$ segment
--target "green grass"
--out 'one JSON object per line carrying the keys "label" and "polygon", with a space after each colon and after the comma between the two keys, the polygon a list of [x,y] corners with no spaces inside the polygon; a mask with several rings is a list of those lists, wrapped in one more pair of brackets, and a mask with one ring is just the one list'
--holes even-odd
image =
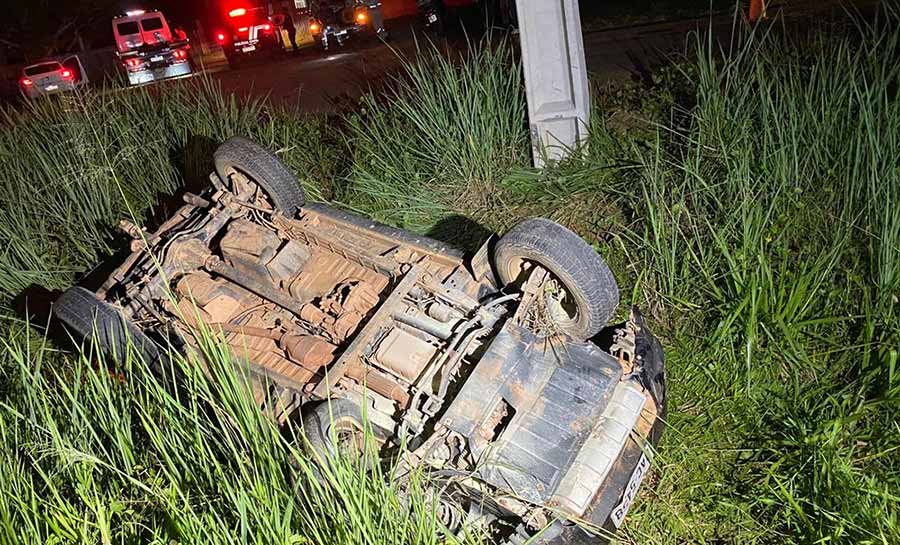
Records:
{"label": "green grass", "polygon": [[469,210],[491,206],[497,193],[497,185],[509,169],[526,161],[530,150],[524,123],[526,108],[522,76],[507,44],[503,41],[495,48],[476,46],[458,58],[448,59],[429,46],[424,46],[417,63],[407,65],[405,73],[394,78],[385,94],[363,98],[360,111],[348,119],[348,141],[353,153],[353,163],[339,198],[343,202],[387,222],[419,230],[426,230],[453,209]]}
{"label": "green grass", "polygon": [[[109,249],[113,222],[131,206],[145,214],[156,192],[203,180],[214,143],[231,134],[247,134],[278,150],[313,195],[420,232],[429,232],[471,248],[490,231],[503,230],[525,215],[545,215],[572,227],[604,253],[619,278],[623,302],[644,308],[666,348],[671,395],[667,428],[654,471],[626,524],[624,536],[641,543],[894,543],[900,541],[900,387],[898,374],[900,271],[900,104],[897,87],[900,76],[900,13],[887,8],[878,21],[826,22],[784,32],[779,24],[743,33],[728,56],[700,41],[701,58],[662,70],[650,86],[598,89],[586,153],[538,173],[530,168],[520,75],[507,48],[476,47],[468,57],[449,62],[426,53],[429,69],[412,66],[385,96],[369,96],[346,120],[304,118],[259,102],[238,108],[211,88],[172,87],[162,94],[89,95],[70,103],[47,103],[34,112],[9,113],[0,133],[0,151],[16,165],[0,173],[4,214],[0,227],[0,298],[13,296],[30,283],[62,288]],[[322,486],[307,478],[295,481],[320,490],[299,503],[284,473],[285,459],[309,467],[302,454],[251,409],[234,375],[219,367],[214,381],[190,372],[189,399],[177,401],[145,374],[128,371],[125,383],[96,370],[89,356],[65,357],[19,326],[10,326],[4,359],[6,402],[0,416],[0,527],[10,543],[18,531],[38,542],[192,542],[426,543],[443,539],[425,516],[410,526],[395,492],[350,470]]]}
{"label": "green grass", "polygon": [[[333,153],[319,145],[320,119],[298,119],[258,102],[240,105],[231,97],[224,98],[210,82],[204,81],[192,85],[166,84],[153,89],[111,90],[33,103],[33,107],[0,112],[0,153],[5,167],[0,172],[0,207],[5,212],[0,227],[0,300],[15,296],[32,283],[50,288],[70,286],[75,273],[91,267],[112,248],[112,226],[121,218],[130,216],[128,202],[142,218],[161,194],[170,194],[183,185],[194,188],[204,185],[212,168],[212,152],[217,144],[233,134],[246,134],[268,145],[278,142],[290,143],[289,165],[308,176],[305,181],[322,178]],[[319,196],[318,187],[309,183],[311,195]]]}
{"label": "green grass", "polygon": [[[4,343],[6,363],[19,376],[20,390],[16,405],[0,403],[0,467],[0,543],[207,543],[314,544],[383,543],[431,545],[444,534],[423,495],[420,475],[386,485],[377,465],[369,476],[365,463],[335,458],[322,471],[315,467],[299,435],[284,434],[253,404],[246,371],[235,371],[228,354],[215,339],[206,336],[202,352],[210,374],[203,374],[196,362],[176,358],[169,372],[181,376],[177,391],[166,386],[130,353],[115,374],[96,364],[99,355],[89,349],[58,368],[58,355],[38,340]],[[403,502],[412,502],[417,508],[412,518]]]}

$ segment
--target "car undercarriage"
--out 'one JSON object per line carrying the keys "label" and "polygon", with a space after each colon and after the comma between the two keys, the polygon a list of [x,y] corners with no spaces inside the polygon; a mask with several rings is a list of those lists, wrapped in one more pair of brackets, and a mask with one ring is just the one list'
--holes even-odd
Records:
{"label": "car undercarriage", "polygon": [[455,531],[476,512],[485,521],[505,521],[513,531],[505,539],[527,540],[540,531],[542,543],[596,542],[621,524],[658,443],[665,409],[665,372],[661,347],[635,309],[625,323],[608,327],[618,302],[618,287],[603,259],[577,235],[541,217],[523,221],[500,239],[492,238],[471,258],[440,242],[388,227],[325,205],[306,203],[297,179],[267,149],[235,137],[217,150],[211,189],[199,195],[185,194],[183,206],[152,234],[126,221],[120,227],[133,237],[132,252],[95,293],[77,287],[66,292],[54,306],[56,316],[78,336],[98,338],[112,358],[125,353],[124,342],[138,344],[149,363],[163,364],[167,343],[196,354],[204,336],[219,336],[236,362],[249,370],[256,404],[282,426],[300,419],[312,453],[347,453],[341,442],[371,429],[381,451],[392,453],[402,472],[425,465],[438,475],[455,477],[456,493],[439,498],[445,526]]}

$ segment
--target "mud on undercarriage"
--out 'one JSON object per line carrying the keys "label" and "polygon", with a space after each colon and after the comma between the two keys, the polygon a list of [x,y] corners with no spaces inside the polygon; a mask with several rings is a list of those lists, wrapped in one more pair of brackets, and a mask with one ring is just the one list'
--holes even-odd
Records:
{"label": "mud on undercarriage", "polygon": [[299,411],[312,449],[336,451],[336,439],[363,430],[363,412],[383,449],[400,449],[401,470],[423,465],[459,476],[456,493],[440,500],[451,530],[476,508],[485,520],[506,521],[515,530],[507,539],[522,540],[543,529],[538,542],[565,543],[602,541],[599,530],[620,526],[658,442],[665,405],[665,375],[662,350],[636,310],[623,325],[607,327],[619,300],[615,280],[600,256],[574,233],[549,220],[536,218],[520,223],[500,239],[488,241],[471,259],[440,243],[305,200],[298,181],[273,154],[246,139],[232,138],[217,150],[211,188],[202,195],[185,194],[185,205],[153,234],[124,221],[121,228],[135,237],[132,253],[95,294],[77,286],[66,292],[53,307],[57,317],[79,336],[97,335],[110,355],[121,354],[130,337],[151,364],[166,359],[158,341],[177,339],[187,352],[196,349],[199,331],[220,332],[235,358],[252,371],[256,403],[281,423]]}

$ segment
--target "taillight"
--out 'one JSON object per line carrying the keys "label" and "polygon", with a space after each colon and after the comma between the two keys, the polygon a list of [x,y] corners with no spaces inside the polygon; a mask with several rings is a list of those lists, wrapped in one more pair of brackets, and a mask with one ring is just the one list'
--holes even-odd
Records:
{"label": "taillight", "polygon": [[226,36],[224,33],[220,32],[216,34],[216,39],[219,44],[224,44],[226,40]]}
{"label": "taillight", "polygon": [[140,60],[135,58],[131,58],[126,60],[126,65],[131,68],[135,68],[141,65],[141,61]]}
{"label": "taillight", "polygon": [[249,31],[249,27],[245,26],[244,27],[240,27],[236,30],[241,33],[247,32]]}
{"label": "taillight", "polygon": [[272,25],[267,23],[262,26],[262,29],[267,32],[272,30]]}
{"label": "taillight", "polygon": [[25,87],[29,87],[33,85],[33,81],[26,77],[21,78],[21,84]]}
{"label": "taillight", "polygon": [[233,18],[245,16],[247,11],[245,8],[238,8],[230,11],[229,12],[229,16]]}
{"label": "taillight", "polygon": [[356,19],[357,23],[362,24],[366,22],[367,20],[367,16],[365,12],[359,11],[356,15]]}
{"label": "taillight", "polygon": [[73,77],[73,73],[69,70],[65,69],[61,71],[61,77],[65,79],[70,79]]}
{"label": "taillight", "polygon": [[181,49],[173,51],[173,55],[175,59],[186,59],[187,57],[187,51],[182,49]]}

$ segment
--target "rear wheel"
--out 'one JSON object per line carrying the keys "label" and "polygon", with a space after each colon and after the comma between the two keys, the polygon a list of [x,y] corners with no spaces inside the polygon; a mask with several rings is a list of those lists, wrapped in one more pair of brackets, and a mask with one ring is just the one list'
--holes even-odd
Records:
{"label": "rear wheel", "polygon": [[63,293],[53,305],[53,313],[77,340],[96,340],[101,351],[118,363],[126,362],[129,352],[129,344],[131,349],[131,354],[139,356],[155,372],[162,372],[163,353],[157,344],[130,322],[113,306],[100,300],[91,292],[84,288],[76,286]]}
{"label": "rear wheel", "polygon": [[298,179],[273,153],[264,147],[243,137],[235,136],[223,143],[214,154],[215,169],[219,177],[237,197],[246,200],[257,206],[276,210],[287,217],[294,217],[305,202],[305,195]]}
{"label": "rear wheel", "polygon": [[532,218],[519,223],[498,241],[494,253],[495,265],[501,281],[506,285],[523,287],[531,275],[542,270],[547,272],[547,280],[542,286],[542,298],[546,305],[547,314],[553,328],[579,340],[587,339],[599,332],[615,312],[619,299],[618,286],[607,264],[581,237],[553,221],[542,218]]}

